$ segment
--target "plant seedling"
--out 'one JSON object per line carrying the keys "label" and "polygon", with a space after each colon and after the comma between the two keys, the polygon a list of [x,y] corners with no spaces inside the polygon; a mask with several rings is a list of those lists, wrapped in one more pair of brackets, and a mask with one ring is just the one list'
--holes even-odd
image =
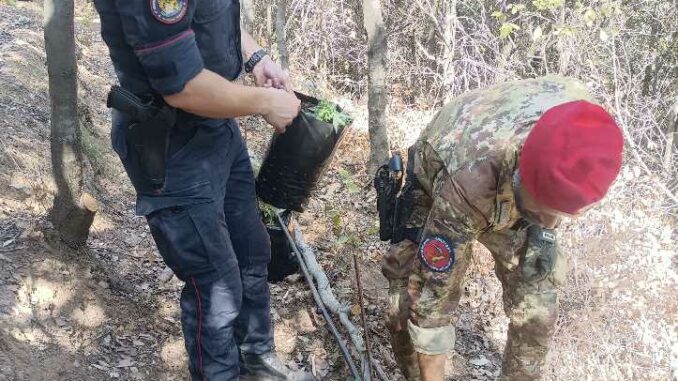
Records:
{"label": "plant seedling", "polygon": [[323,100],[321,100],[315,108],[314,116],[325,123],[332,123],[336,130],[344,127],[352,122],[352,118],[348,115],[338,109],[336,105],[330,102]]}

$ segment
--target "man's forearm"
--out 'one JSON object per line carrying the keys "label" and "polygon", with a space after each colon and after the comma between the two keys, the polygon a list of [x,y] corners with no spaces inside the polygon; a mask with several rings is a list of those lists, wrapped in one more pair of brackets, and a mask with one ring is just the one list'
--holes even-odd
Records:
{"label": "man's forearm", "polygon": [[231,82],[211,71],[204,69],[195,77],[187,83],[185,87],[180,93],[163,97],[169,105],[200,116],[211,118],[230,118],[251,115],[266,114],[265,108],[268,103],[266,99],[267,94],[266,89],[245,86]]}
{"label": "man's forearm", "polygon": [[246,61],[257,51],[261,48],[250,34],[243,30],[241,32],[241,44],[243,55],[244,60]]}

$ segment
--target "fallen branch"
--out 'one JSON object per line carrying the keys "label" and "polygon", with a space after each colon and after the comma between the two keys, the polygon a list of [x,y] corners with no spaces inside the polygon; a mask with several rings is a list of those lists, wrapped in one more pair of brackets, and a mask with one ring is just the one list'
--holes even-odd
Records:
{"label": "fallen branch", "polygon": [[372,361],[372,357],[370,349],[370,344],[369,335],[366,318],[365,317],[365,309],[364,305],[360,271],[359,264],[356,253],[354,252],[353,256],[357,289],[359,298],[360,314],[363,327],[366,352],[366,356],[371,361],[368,361],[366,367],[364,364],[363,374],[366,379],[370,379],[372,374],[372,367],[370,366]]}
{"label": "fallen branch", "polygon": [[[311,291],[317,306],[321,310],[323,318],[324,318],[327,324],[328,328],[335,338],[349,369],[355,380],[360,380],[360,375],[359,375],[352,358],[346,346],[342,340],[327,310],[318,290],[314,285],[306,263],[297,245],[293,244],[292,248],[299,262],[303,274]],[[288,240],[292,243],[294,242],[280,213],[276,213],[276,216],[280,225]]]}
{"label": "fallen branch", "polygon": [[[362,337],[358,329],[350,320],[348,314],[351,308],[339,302],[334,295],[328,279],[326,275],[318,263],[311,247],[306,243],[298,226],[294,226],[294,241],[295,245],[299,250],[308,270],[316,281],[319,293],[323,303],[335,314],[338,316],[340,321],[347,331],[355,348],[359,352],[363,373],[364,375],[369,363],[382,381],[391,381],[381,366],[372,358],[368,356]],[[369,381],[369,378],[364,378],[365,381]]]}
{"label": "fallen branch", "polygon": [[328,279],[326,275],[318,263],[312,250],[305,242],[302,234],[298,226],[294,226],[294,240],[301,253],[310,273],[316,281],[319,293],[323,302],[328,309],[337,315],[349,334],[354,345],[359,353],[365,353],[365,346],[359,330],[349,319],[348,314],[350,311],[350,307],[339,302],[334,295]]}

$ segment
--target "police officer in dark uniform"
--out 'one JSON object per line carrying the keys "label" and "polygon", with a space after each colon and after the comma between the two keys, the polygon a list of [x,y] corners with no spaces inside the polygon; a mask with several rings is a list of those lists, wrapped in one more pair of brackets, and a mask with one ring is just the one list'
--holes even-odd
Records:
{"label": "police officer in dark uniform", "polygon": [[[239,0],[94,0],[101,19],[102,36],[108,47],[121,87],[138,99],[136,104],[156,106],[149,122],[113,104],[112,142],[137,192],[136,213],[146,217],[155,242],[166,263],[185,284],[181,296],[181,320],[192,380],[298,380],[310,378],[307,374],[293,373],[281,364],[274,351],[267,269],[270,258],[270,241],[258,211],[253,174],[246,147],[234,117],[258,114],[281,133],[298,113],[301,102],[290,92],[287,74],[265,54],[250,36],[240,30]],[[145,129],[152,137],[167,129],[167,144],[159,161],[163,172],[160,181],[147,173],[148,147],[159,142],[140,140],[135,132]],[[229,82],[239,76],[243,64],[254,76],[257,87],[248,87]]]}

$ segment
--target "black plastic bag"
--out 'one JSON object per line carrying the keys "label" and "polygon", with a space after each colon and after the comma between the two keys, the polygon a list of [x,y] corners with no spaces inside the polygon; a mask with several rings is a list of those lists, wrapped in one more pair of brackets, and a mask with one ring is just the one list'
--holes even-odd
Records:
{"label": "black plastic bag", "polygon": [[[268,266],[268,282],[275,283],[282,281],[288,276],[293,274],[299,272],[300,267],[297,259],[293,252],[293,249],[284,232],[278,223],[267,223],[266,226],[270,238],[271,246],[271,260]],[[283,214],[283,220],[289,225],[289,214]]]}
{"label": "black plastic bag", "polygon": [[[302,94],[296,93],[297,97],[302,101],[302,110],[283,134],[275,133],[271,141],[269,148],[261,166],[256,183],[257,194],[261,200],[278,208],[302,212],[304,205],[321,176],[324,170],[330,162],[335,150],[351,122],[350,118],[344,114],[338,106]],[[331,105],[339,115],[345,118],[339,123],[330,123],[322,121],[316,117],[320,103],[324,106]]]}

